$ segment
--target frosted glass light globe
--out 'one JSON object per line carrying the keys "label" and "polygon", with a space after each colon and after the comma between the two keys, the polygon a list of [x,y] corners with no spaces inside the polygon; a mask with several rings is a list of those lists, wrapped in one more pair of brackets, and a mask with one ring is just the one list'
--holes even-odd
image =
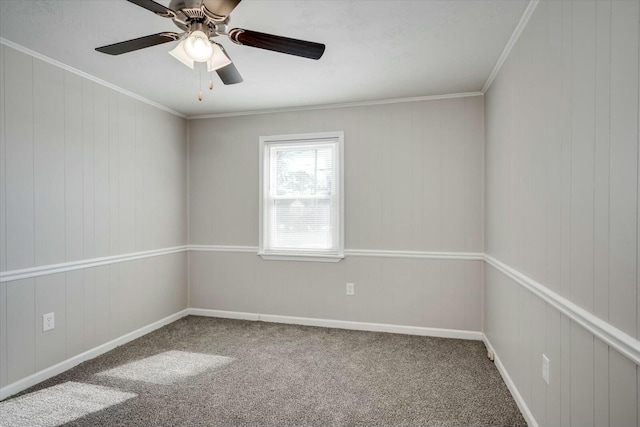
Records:
{"label": "frosted glass light globe", "polygon": [[192,32],[185,41],[184,46],[185,53],[192,59],[197,62],[207,62],[213,54],[213,48],[207,36],[201,31],[197,30]]}

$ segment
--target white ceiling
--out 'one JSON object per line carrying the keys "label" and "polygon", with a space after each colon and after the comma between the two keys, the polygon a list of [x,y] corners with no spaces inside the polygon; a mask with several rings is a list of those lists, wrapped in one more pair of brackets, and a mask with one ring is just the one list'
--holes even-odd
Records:
{"label": "white ceiling", "polygon": [[[214,91],[208,91],[206,72],[202,79],[204,101],[198,102],[198,72],[191,70],[174,59],[167,53],[177,42],[170,43],[118,56],[105,55],[94,51],[96,47],[164,31],[178,31],[171,20],[162,18],[124,0],[94,1],[71,0],[25,1],[0,0],[0,36],[10,41],[189,116],[243,111],[369,101],[480,91],[526,8],[528,0],[347,0],[245,0],[233,11],[230,28],[238,27],[326,44],[325,56],[316,61],[238,45],[225,38],[219,40],[224,46],[245,80],[242,84],[224,86],[214,73]],[[168,6],[170,0],[159,0],[163,5]]]}

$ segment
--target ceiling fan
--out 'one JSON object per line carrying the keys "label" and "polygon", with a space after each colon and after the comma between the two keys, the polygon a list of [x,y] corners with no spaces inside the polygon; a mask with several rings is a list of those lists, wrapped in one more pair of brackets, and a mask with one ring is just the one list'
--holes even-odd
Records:
{"label": "ceiling fan", "polygon": [[175,25],[184,32],[164,32],[96,48],[96,51],[112,55],[118,55],[173,41],[181,42],[169,53],[183,63],[193,69],[195,61],[207,63],[207,70],[216,72],[225,85],[240,83],[243,79],[221,44],[209,39],[219,36],[228,36],[234,43],[312,59],[317,60],[324,54],[325,44],[306,41],[237,28],[228,30],[229,18],[230,14],[241,0],[171,0],[168,8],[152,0],[127,0],[162,17],[172,19]]}

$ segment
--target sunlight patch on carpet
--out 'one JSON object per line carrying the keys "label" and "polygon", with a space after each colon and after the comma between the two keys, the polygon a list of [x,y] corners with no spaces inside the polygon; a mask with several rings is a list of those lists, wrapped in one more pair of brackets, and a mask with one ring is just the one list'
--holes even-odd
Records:
{"label": "sunlight patch on carpet", "polygon": [[219,368],[231,362],[233,358],[221,356],[179,351],[169,351],[157,355],[133,362],[102,372],[97,375],[137,381],[142,381],[155,384],[164,385],[169,385],[181,380],[204,373],[206,371]]}
{"label": "sunlight patch on carpet", "polygon": [[66,382],[0,403],[0,427],[55,427],[123,402],[138,395],[125,392],[102,386],[73,382]]}

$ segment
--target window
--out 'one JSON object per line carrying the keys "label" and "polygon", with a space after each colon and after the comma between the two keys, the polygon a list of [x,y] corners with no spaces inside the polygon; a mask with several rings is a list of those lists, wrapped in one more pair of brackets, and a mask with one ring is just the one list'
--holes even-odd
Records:
{"label": "window", "polygon": [[260,222],[259,253],[263,258],[314,261],[338,261],[344,256],[343,201],[343,132],[260,137]]}

